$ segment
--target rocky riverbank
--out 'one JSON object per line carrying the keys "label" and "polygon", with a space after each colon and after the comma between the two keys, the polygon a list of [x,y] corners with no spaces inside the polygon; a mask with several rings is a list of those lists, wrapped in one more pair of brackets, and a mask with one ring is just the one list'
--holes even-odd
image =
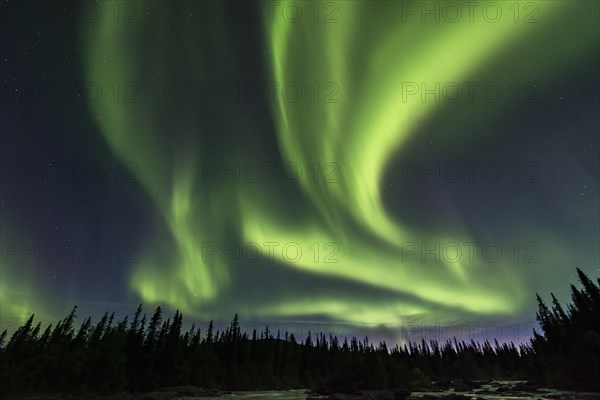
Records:
{"label": "rocky riverbank", "polygon": [[299,390],[257,391],[230,392],[191,386],[183,386],[162,388],[151,392],[141,394],[123,393],[104,396],[88,394],[40,394],[22,398],[26,400],[156,400],[278,400],[515,400],[600,400],[600,393],[587,393],[555,390],[543,387],[539,382],[529,381],[483,381],[457,380],[433,382],[429,387],[415,387],[412,391],[402,390],[367,391],[340,393],[335,393],[323,388],[318,391]]}
{"label": "rocky riverbank", "polygon": [[421,400],[506,400],[510,399],[529,400],[600,400],[600,393],[591,393],[567,391],[545,388],[541,383],[534,381],[487,381],[457,380],[455,381],[442,381],[434,382],[428,387],[417,387],[410,391],[406,390],[386,391],[370,391],[350,393],[330,393],[326,391],[312,392],[307,396],[307,400]]}

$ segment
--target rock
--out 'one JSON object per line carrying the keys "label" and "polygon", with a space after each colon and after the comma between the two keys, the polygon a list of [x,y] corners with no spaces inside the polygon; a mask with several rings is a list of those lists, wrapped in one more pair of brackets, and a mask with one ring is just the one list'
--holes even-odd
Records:
{"label": "rock", "polygon": [[[466,396],[461,394],[451,393],[453,394],[442,395],[438,396],[429,394],[426,394],[421,397],[420,398],[422,400],[470,400],[473,398],[470,396]],[[414,397],[418,399],[419,399],[419,397]]]}
{"label": "rock", "polygon": [[331,395],[326,399],[331,400],[370,400],[372,399],[365,398],[361,395],[347,394],[343,394],[337,393],[339,394],[333,394]]}
{"label": "rock", "polygon": [[393,391],[394,400],[406,400],[411,394],[411,392],[407,390],[399,390],[394,392]]}
{"label": "rock", "polygon": [[178,395],[174,392],[151,392],[143,395],[139,397],[139,400],[169,400],[177,396]]}
{"label": "rock", "polygon": [[497,392],[495,390],[483,389],[477,391],[476,394],[485,394],[487,395],[492,394],[496,394]]}
{"label": "rock", "polygon": [[[330,400],[383,400],[387,397],[376,397],[379,395],[385,395],[385,392],[377,392],[377,394],[369,393],[354,394],[350,394],[338,393],[330,395],[327,399]],[[391,399],[393,400],[393,396]]]}
{"label": "rock", "polygon": [[535,381],[531,380],[533,381],[519,382],[513,385],[510,389],[512,391],[530,391],[537,392],[540,387],[541,389],[542,385],[540,382]]}
{"label": "rock", "polygon": [[411,386],[412,393],[413,392],[428,392],[432,391],[436,392],[439,391],[443,391],[444,389],[436,387],[432,388],[423,386]]}
{"label": "rock", "polygon": [[467,396],[460,394],[448,394],[450,395],[443,396],[442,399],[447,400],[471,400],[471,396]]}
{"label": "rock", "polygon": [[453,390],[457,392],[468,392],[472,390],[473,389],[469,386],[459,382],[456,382],[458,383],[452,385]]}
{"label": "rock", "polygon": [[473,381],[465,379],[458,381],[452,381],[452,382],[449,386],[458,392],[467,392],[472,391],[475,389],[480,389],[481,385]]}
{"label": "rock", "polygon": [[440,388],[446,390],[450,388],[452,384],[452,381],[448,380],[444,380],[440,381],[437,381],[432,383],[435,388]]}
{"label": "rock", "polygon": [[369,392],[368,394],[378,400],[397,400],[394,392],[387,390],[389,391],[377,391]]}
{"label": "rock", "polygon": [[202,397],[219,396],[219,391],[193,386],[179,386],[177,387],[169,387],[161,388],[149,393],[143,395],[138,399],[143,400],[169,400],[184,397]]}
{"label": "rock", "polygon": [[479,389],[481,388],[481,384],[477,382],[465,379],[464,379],[460,382],[464,385],[468,386],[472,389]]}
{"label": "rock", "polygon": [[316,392],[307,390],[305,391],[306,399],[307,400],[321,400],[326,399],[326,397]]}
{"label": "rock", "polygon": [[353,388],[349,387],[343,387],[339,386],[329,387],[321,386],[314,390],[313,393],[319,395],[325,396],[332,395],[351,395],[356,396],[361,394]]}

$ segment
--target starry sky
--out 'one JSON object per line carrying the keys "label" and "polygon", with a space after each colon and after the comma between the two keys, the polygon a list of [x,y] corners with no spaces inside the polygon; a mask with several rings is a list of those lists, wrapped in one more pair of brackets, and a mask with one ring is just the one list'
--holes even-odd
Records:
{"label": "starry sky", "polygon": [[341,1],[331,2],[106,1],[58,2],[2,2],[1,49],[0,323],[9,331],[33,313],[44,322],[56,321],[78,304],[80,315],[131,314],[141,302],[148,311],[161,304],[168,313],[180,309],[188,321],[227,323],[237,311],[247,327],[268,325],[304,336],[309,329],[344,335],[364,335],[394,343],[434,336],[525,341],[534,325],[536,292],[546,299],[551,291],[567,302],[577,266],[592,277],[599,275],[599,3],[594,1],[468,2]]}

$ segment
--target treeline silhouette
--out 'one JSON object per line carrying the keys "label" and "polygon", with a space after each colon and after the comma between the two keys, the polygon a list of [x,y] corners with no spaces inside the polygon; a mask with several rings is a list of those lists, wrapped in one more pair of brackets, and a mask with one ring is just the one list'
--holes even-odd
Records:
{"label": "treeline silhouette", "polygon": [[564,309],[553,294],[551,294],[552,302],[551,310],[537,295],[538,306],[537,319],[544,334],[534,332],[532,340],[532,349],[535,355],[532,372],[541,371],[540,377],[557,387],[586,389],[600,391],[600,278],[597,278],[597,285],[579,269],[577,269],[578,278],[583,288],[579,290],[571,283],[571,303]]}
{"label": "treeline silhouette", "polygon": [[537,315],[543,334],[535,332],[531,342],[517,347],[513,344],[453,340],[442,343],[432,340],[389,348],[384,341],[374,345],[366,338],[360,340],[355,337],[340,342],[337,337],[321,333],[309,334],[305,340],[298,342],[294,335],[286,332],[242,332],[237,314],[227,329],[214,332],[212,320],[205,333],[195,326],[184,332],[182,328],[182,315],[179,311],[164,321],[162,310],[159,306],[148,320],[140,305],[130,322],[127,316],[119,322],[107,313],[94,325],[89,317],[76,329],[76,307],[63,320],[42,330],[41,323],[34,324],[33,314],[8,340],[5,330],[0,337],[0,393],[19,395],[34,392],[77,392],[114,393],[123,391],[144,392],[167,386],[190,385],[228,389],[312,388],[322,391],[343,392],[365,389],[424,388],[430,386],[432,380],[465,379],[539,379],[550,385],[580,389],[598,389],[600,342],[600,278],[597,285],[577,269],[583,289],[572,288],[573,303],[564,310],[552,294],[553,307],[550,311],[538,295],[539,311]]}

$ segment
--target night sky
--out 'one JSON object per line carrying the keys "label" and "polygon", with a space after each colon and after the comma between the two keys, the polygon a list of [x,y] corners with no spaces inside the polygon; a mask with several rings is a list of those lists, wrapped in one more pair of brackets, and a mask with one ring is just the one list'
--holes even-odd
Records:
{"label": "night sky", "polygon": [[599,85],[600,3],[593,1],[495,2],[404,2],[398,1],[292,2],[122,1],[42,2],[2,0],[0,40],[1,92],[0,321],[9,331],[33,313],[44,322],[54,322],[78,304],[80,316],[97,318],[106,311],[131,315],[141,302],[149,313],[159,304],[169,313],[181,310],[187,321],[228,323],[237,311],[245,326],[272,326],[304,336],[310,328],[343,335],[363,335],[396,343],[427,336],[526,341],[535,322],[536,292],[548,299],[551,291],[567,302],[577,266],[592,278],[599,275]]}

